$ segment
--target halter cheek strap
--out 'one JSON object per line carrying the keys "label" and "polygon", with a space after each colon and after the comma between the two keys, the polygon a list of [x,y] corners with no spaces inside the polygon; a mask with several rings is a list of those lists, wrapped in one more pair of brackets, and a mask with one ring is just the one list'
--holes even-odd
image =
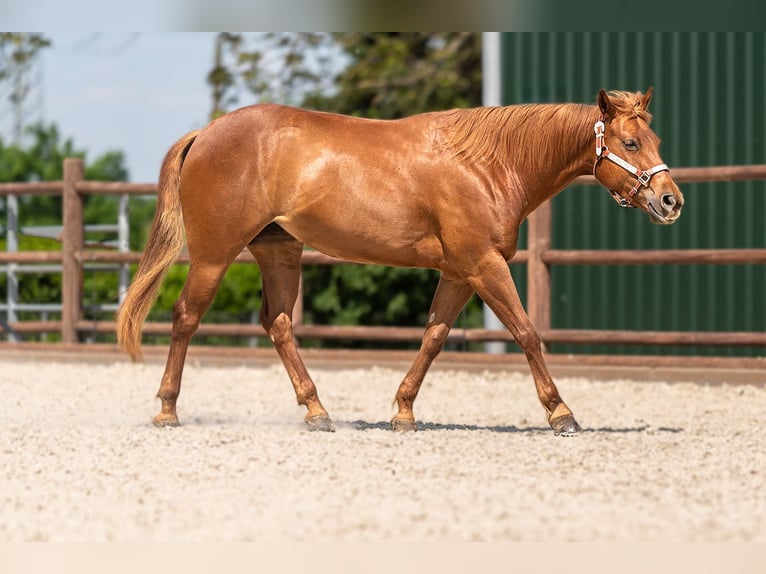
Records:
{"label": "halter cheek strap", "polygon": [[641,170],[610,151],[606,145],[604,139],[605,125],[603,120],[603,116],[600,116],[594,127],[596,138],[596,158],[593,169],[594,176],[598,165],[602,159],[608,159],[633,175],[637,180],[636,184],[633,186],[626,197],[621,197],[618,193],[613,190],[609,190],[615,200],[623,207],[636,207],[633,203],[633,199],[636,193],[643,187],[648,187],[651,180],[654,175],[662,171],[670,171],[666,164],[659,164],[647,170]]}

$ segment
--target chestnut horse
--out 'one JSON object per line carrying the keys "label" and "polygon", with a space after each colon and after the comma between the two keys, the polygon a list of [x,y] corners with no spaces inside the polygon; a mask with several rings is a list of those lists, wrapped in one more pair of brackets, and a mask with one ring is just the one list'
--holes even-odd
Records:
{"label": "chestnut horse", "polygon": [[163,406],[153,422],[157,426],[178,425],[176,406],[188,344],[215,295],[224,272],[246,246],[258,262],[262,273],[263,306],[259,316],[292,380],[298,403],[307,407],[306,421],[312,430],[335,430],[293,339],[291,316],[298,292],[303,245],[327,254],[355,262],[438,269],[441,273],[420,348],[396,395],[398,411],[391,421],[393,430],[415,430],[413,405],[427,370],[442,348],[456,317],[474,291],[493,310],[526,354],[539,399],[556,434],[574,434],[581,429],[559,394],[544,361],[540,339],[523,308],[507,264],[517,249],[518,227],[532,211],[583,174],[593,174],[622,205],[642,208],[654,223],[669,224],[678,219],[684,198],[659,157],[659,139],[649,127],[651,88],[646,94],[599,91],[597,105],[541,104],[465,109],[421,114],[398,120],[369,120],[274,105],[256,105],[236,110],[181,138],[167,153],[160,172],[158,205],[142,260],[118,315],[117,338],[134,359],[139,358],[142,327],[168,269],[186,241],[190,262],[188,277],[173,310],[173,326],[168,358],[158,394]]}

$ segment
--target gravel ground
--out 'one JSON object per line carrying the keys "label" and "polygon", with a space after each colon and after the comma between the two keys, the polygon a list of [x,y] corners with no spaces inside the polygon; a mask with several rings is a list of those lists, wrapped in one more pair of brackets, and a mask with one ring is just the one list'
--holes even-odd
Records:
{"label": "gravel ground", "polygon": [[766,386],[738,384],[700,385],[695,383],[561,378],[556,384],[586,432],[574,438],[555,437],[549,429],[529,375],[497,370],[434,370],[427,378],[415,407],[421,432],[398,435],[387,430],[393,396],[404,371],[387,368],[312,369],[321,398],[337,425],[337,433],[308,433],[282,366],[219,367],[187,365],[179,406],[182,427],[156,430],[149,421],[160,408],[155,396],[163,368],[161,364],[14,361],[0,360],[0,538],[6,541],[613,541],[766,541],[766,441],[763,432]]}

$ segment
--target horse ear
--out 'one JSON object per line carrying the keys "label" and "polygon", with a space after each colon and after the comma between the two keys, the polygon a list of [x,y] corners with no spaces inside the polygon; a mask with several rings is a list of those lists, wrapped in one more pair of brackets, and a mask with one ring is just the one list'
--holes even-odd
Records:
{"label": "horse ear", "polygon": [[653,93],[653,88],[651,85],[646,92],[641,98],[641,105],[644,110],[648,110],[649,105],[651,101]]}
{"label": "horse ear", "polygon": [[615,107],[609,98],[606,92],[602,88],[599,92],[597,100],[599,109],[605,120],[606,119],[611,119],[614,115],[615,111]]}

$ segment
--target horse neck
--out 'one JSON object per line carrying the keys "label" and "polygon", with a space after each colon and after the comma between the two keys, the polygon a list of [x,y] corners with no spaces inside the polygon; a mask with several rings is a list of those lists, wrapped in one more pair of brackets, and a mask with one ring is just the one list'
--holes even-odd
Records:
{"label": "horse neck", "polygon": [[522,192],[526,205],[527,214],[569,185],[577,176],[591,174],[595,156],[594,147],[595,143],[593,127],[598,118],[598,107],[576,104],[528,106],[527,118],[516,127],[522,140],[516,144],[524,151],[508,158],[509,167],[523,188]]}

